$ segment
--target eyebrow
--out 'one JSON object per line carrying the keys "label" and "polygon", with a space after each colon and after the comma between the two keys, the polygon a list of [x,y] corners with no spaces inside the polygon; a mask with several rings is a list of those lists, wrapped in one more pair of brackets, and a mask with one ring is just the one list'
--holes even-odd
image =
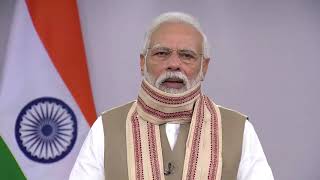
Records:
{"label": "eyebrow", "polygon": [[[149,48],[165,47],[171,49],[174,49],[172,48],[168,47],[163,45],[159,43],[158,43],[153,46]],[[194,49],[190,48],[178,48],[180,50],[189,50],[194,52],[198,52]],[[175,47],[174,50],[175,49],[176,49]]]}
{"label": "eyebrow", "polygon": [[163,47],[166,47],[164,46],[159,43],[158,43],[153,46],[149,48]]}

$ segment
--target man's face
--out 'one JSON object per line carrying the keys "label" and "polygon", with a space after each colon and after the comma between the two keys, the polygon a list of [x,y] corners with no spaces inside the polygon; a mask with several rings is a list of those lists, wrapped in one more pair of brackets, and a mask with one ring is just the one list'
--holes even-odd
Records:
{"label": "man's face", "polygon": [[182,23],[163,23],[157,30],[153,32],[151,36],[149,48],[146,56],[140,55],[140,67],[147,81],[159,89],[169,93],[179,93],[184,92],[192,87],[200,81],[206,72],[208,67],[209,59],[203,59],[202,53],[202,42],[203,40],[201,35],[195,28],[190,25]]}

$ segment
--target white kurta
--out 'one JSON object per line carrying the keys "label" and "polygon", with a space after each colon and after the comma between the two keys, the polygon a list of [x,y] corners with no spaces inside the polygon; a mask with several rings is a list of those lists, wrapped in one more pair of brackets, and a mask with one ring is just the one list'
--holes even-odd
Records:
{"label": "white kurta", "polygon": [[[104,171],[104,133],[102,121],[102,117],[100,116],[91,128],[87,137],[82,147],[78,157],[70,175],[70,180],[105,180]],[[274,180],[272,172],[270,166],[269,166],[258,137],[252,125],[249,121],[246,121],[243,135],[242,154],[237,176],[237,180]],[[176,142],[179,131],[179,124],[166,124],[166,131],[167,137],[172,150]]]}

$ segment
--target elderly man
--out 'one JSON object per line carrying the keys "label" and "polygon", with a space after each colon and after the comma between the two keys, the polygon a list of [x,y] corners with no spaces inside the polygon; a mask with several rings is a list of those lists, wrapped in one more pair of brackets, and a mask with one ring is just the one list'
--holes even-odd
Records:
{"label": "elderly man", "polygon": [[257,136],[251,124],[243,114],[217,105],[201,91],[201,84],[207,71],[210,58],[209,56],[207,39],[198,22],[192,16],[182,13],[165,13],[156,18],[147,32],[143,49],[140,58],[141,73],[144,77],[136,100],[125,105],[104,112],[93,125],[85,141],[69,179],[104,179],[108,180],[143,179],[171,180],[186,179],[202,180],[206,179],[213,180],[272,180],[273,176]]}

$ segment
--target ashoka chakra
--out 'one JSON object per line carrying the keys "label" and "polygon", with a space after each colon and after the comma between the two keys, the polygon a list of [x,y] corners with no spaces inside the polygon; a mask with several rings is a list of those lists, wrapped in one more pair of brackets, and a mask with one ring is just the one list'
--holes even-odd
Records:
{"label": "ashoka chakra", "polygon": [[77,124],[76,117],[71,108],[65,103],[57,98],[49,97],[42,97],[29,102],[21,111],[18,116],[16,123],[15,130],[16,139],[20,148],[27,157],[35,161],[43,163],[50,163],[55,162],[65,157],[72,149],[75,143],[77,135]]}

